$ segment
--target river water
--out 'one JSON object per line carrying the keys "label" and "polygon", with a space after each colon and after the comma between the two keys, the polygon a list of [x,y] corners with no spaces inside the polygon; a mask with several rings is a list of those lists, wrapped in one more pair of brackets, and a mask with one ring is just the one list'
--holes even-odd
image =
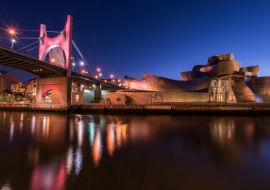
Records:
{"label": "river water", "polygon": [[48,113],[14,112],[8,112],[0,111],[0,189],[24,189],[41,190],[53,189],[57,190],[68,189],[102,189],[133,190],[144,189],[151,190],[166,189],[170,190],[182,189],[186,190],[211,189],[227,190],[236,189],[270,189],[270,117],[266,116],[257,117],[207,116],[140,116],[75,114],[71,115]]}

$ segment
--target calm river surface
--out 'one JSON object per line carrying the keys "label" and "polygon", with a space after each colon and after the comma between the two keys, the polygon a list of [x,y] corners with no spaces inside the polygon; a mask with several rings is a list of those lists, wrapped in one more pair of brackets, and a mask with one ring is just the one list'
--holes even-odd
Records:
{"label": "calm river surface", "polygon": [[168,190],[187,189],[196,190],[200,189],[211,190],[247,189],[270,190],[270,116],[256,117],[204,116],[126,116],[79,114],[69,115],[49,113],[11,112],[0,111],[0,189],[23,189],[42,190],[53,189],[57,190],[68,189],[98,189],[137,190],[141,189],[154,190],[164,189]]}

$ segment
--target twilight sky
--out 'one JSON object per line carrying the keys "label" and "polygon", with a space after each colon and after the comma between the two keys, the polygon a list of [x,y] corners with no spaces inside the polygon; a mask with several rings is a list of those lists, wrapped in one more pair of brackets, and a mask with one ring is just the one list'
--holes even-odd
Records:
{"label": "twilight sky", "polygon": [[[39,29],[40,22],[46,24],[48,30],[62,30],[67,13],[74,17],[74,32],[73,37],[87,60],[90,69],[100,66],[106,73],[114,73],[119,76],[126,75],[140,77],[140,73],[148,73],[160,75],[180,80],[180,72],[190,70],[194,64],[205,64],[209,56],[222,53],[234,53],[237,60],[241,60],[241,66],[260,65],[260,76],[270,75],[270,1],[264,0],[141,0],[95,0],[79,0],[53,1],[49,0],[43,1],[39,0],[31,1],[13,0],[1,2],[0,11],[0,25],[14,25],[22,29]],[[38,37],[38,33],[30,33],[34,35]]]}

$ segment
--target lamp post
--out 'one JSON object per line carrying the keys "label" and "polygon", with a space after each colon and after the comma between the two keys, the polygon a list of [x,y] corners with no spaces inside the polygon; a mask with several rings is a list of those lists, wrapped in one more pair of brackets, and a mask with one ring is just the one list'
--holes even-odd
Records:
{"label": "lamp post", "polygon": [[11,40],[11,48],[13,51],[14,47],[15,42],[16,44],[16,39],[12,38],[11,38],[10,42]]}
{"label": "lamp post", "polygon": [[9,35],[11,39],[10,38],[11,44],[11,49],[15,48],[14,47],[15,42],[16,44],[16,39],[15,38],[17,35],[17,31],[14,29],[16,28],[10,27],[8,29],[7,27],[7,32]]}

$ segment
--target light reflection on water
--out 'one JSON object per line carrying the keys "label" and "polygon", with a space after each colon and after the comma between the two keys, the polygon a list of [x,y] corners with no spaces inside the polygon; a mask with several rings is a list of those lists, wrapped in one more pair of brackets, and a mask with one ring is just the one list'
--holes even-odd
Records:
{"label": "light reflection on water", "polygon": [[13,189],[108,189],[178,189],[182,187],[189,189],[269,189],[268,178],[270,174],[270,119],[266,117],[223,117],[189,116],[121,116],[99,115],[67,115],[47,113],[13,112],[0,112],[0,188]]}

